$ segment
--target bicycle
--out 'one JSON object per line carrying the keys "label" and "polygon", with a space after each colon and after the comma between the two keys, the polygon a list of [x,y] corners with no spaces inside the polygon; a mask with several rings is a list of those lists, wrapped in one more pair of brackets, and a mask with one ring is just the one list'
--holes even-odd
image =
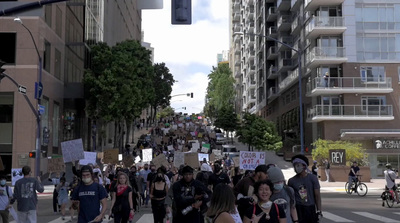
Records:
{"label": "bicycle", "polygon": [[346,182],[345,186],[345,190],[347,194],[353,194],[351,193],[355,192],[360,196],[364,196],[366,195],[368,191],[368,186],[367,188],[366,184],[361,182],[361,175],[356,175],[357,179],[352,181],[352,183],[350,191],[348,189],[348,182]]}
{"label": "bicycle", "polygon": [[[395,191],[392,189],[388,189],[389,188],[385,187],[385,191],[384,191],[381,196],[382,201],[382,205],[383,207],[386,200],[386,203],[389,208],[393,207],[394,203],[397,202],[395,196]],[[400,193],[400,189],[399,188],[400,184],[397,184],[397,189],[395,190],[399,193]]]}

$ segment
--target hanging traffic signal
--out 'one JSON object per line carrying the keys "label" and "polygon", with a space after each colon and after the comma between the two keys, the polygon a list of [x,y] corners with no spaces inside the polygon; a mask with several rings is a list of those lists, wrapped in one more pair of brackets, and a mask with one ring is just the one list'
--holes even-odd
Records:
{"label": "hanging traffic signal", "polygon": [[36,152],[29,152],[29,158],[36,158]]}
{"label": "hanging traffic signal", "polygon": [[189,25],[192,23],[191,0],[172,0],[171,5],[171,24],[180,25]]}
{"label": "hanging traffic signal", "polygon": [[193,98],[193,91],[191,94],[191,98]]}

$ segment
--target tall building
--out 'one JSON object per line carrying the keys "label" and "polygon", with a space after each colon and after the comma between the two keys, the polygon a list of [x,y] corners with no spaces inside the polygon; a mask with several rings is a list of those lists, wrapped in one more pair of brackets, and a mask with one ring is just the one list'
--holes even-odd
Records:
{"label": "tall building", "polygon": [[[320,138],[328,140],[348,140],[361,143],[368,153],[368,159],[372,177],[382,177],[384,164],[390,162],[396,169],[400,167],[400,157],[398,151],[400,147],[399,110],[400,96],[398,83],[400,74],[400,16],[395,13],[400,9],[400,0],[333,0],[329,1],[319,0],[288,0],[246,1],[232,0],[231,49],[235,49],[231,56],[235,65],[233,69],[239,85],[238,93],[242,93],[243,110],[252,106],[245,99],[248,93],[248,73],[246,68],[254,64],[246,52],[252,36],[246,35],[242,36],[234,35],[234,31],[239,31],[264,35],[255,37],[255,49],[257,53],[256,68],[258,92],[255,113],[275,123],[284,141],[284,148],[290,149],[300,143],[299,96],[303,97],[304,131],[305,146],[311,150],[311,143]],[[253,4],[255,8],[255,29],[251,28],[251,14],[248,6]],[[301,60],[302,91],[299,91],[299,56]],[[273,38],[299,51],[299,53],[272,39]],[[261,94],[266,98],[265,105],[262,103]]]}
{"label": "tall building", "polygon": [[[141,10],[137,5],[138,0],[128,1],[106,0],[70,0],[66,2],[50,4],[34,9],[19,11],[14,14],[0,17],[0,39],[3,47],[0,53],[0,60],[6,61],[5,72],[19,84],[27,88],[26,96],[32,103],[33,110],[38,107],[34,94],[35,84],[38,80],[39,72],[38,53],[42,59],[43,70],[42,74],[43,94],[41,105],[44,110],[41,116],[41,127],[40,132],[49,131],[49,139],[44,139],[41,133],[41,139],[40,172],[47,173],[47,157],[61,154],[60,142],[82,137],[85,150],[91,150],[93,142],[90,132],[96,129],[89,123],[84,111],[85,101],[82,81],[85,69],[89,67],[88,54],[90,50],[88,46],[92,43],[103,41],[112,46],[124,40],[133,39],[140,41],[141,31]],[[3,78],[0,84],[0,153],[7,173],[11,173],[11,168],[19,168],[25,165],[29,165],[34,169],[34,159],[28,158],[28,153],[35,149],[37,126],[35,116],[24,97],[10,80]],[[0,1],[0,9],[7,9],[34,1]],[[18,23],[14,22],[14,17],[19,17],[27,29]],[[107,140],[96,139],[105,145]],[[105,134],[114,134],[112,129]]]}
{"label": "tall building", "polygon": [[229,61],[229,51],[225,50],[223,50],[222,53],[218,53],[217,56],[217,64],[221,62],[225,62]]}

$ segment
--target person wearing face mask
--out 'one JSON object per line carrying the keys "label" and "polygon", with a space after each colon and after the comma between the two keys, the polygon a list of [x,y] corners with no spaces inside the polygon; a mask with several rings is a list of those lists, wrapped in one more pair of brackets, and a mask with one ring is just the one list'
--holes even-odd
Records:
{"label": "person wearing face mask", "polygon": [[270,198],[273,192],[273,187],[274,189],[273,183],[269,180],[262,181],[256,182],[254,186],[255,194],[258,198],[258,202],[247,209],[244,216],[243,223],[286,223],[286,214],[283,208],[270,200]]}
{"label": "person wearing face mask", "polygon": [[213,173],[209,176],[208,183],[210,185],[212,185],[212,189],[216,187],[218,184],[223,183],[232,186],[231,181],[229,177],[226,173],[224,173],[219,163],[215,163],[214,165],[214,169]]}
{"label": "person wearing face mask", "polygon": [[299,223],[317,223],[322,216],[321,209],[321,204],[320,185],[317,176],[311,174],[309,169],[307,168],[309,164],[308,158],[301,154],[292,157],[291,161],[294,167],[296,175],[289,179],[288,185],[293,188],[295,193],[296,207]]}
{"label": "person wearing face mask", "polygon": [[142,187],[142,195],[141,193],[142,199],[142,205],[148,205],[149,198],[148,193],[149,195],[149,191],[145,189],[147,189],[147,179],[148,175],[151,171],[148,164],[144,164],[143,170],[142,168],[139,173],[143,180]]}
{"label": "person wearing face mask", "polygon": [[[79,208],[78,223],[97,222],[101,222],[104,216],[107,209],[107,193],[104,187],[93,181],[93,170],[90,166],[86,165],[81,168],[81,182],[74,190],[71,199],[74,205],[79,204]],[[100,203],[103,206],[100,213]]]}
{"label": "person wearing face mask", "polygon": [[159,168],[154,179],[151,184],[150,189],[150,195],[152,212],[153,212],[154,223],[163,223],[163,221],[166,215],[165,201],[167,194],[168,190],[168,186],[165,180],[165,177],[163,172],[164,171]]}
{"label": "person wearing face mask", "polygon": [[298,222],[297,213],[295,203],[294,192],[293,188],[290,187],[285,184],[285,179],[283,173],[279,167],[274,166],[268,169],[268,175],[269,179],[273,184],[274,188],[273,189],[273,193],[269,199],[279,206],[285,211],[287,223],[294,223]]}
{"label": "person wearing face mask", "polygon": [[8,223],[9,221],[9,212],[11,207],[12,209],[12,205],[10,205],[10,197],[11,199],[13,195],[11,187],[7,186],[6,183],[6,179],[5,175],[1,175],[0,178],[0,214],[3,223]]}
{"label": "person wearing face mask", "polygon": [[28,166],[23,166],[22,171],[24,177],[16,181],[14,188],[14,194],[13,198],[10,203],[13,204],[16,199],[17,201],[17,213],[19,222],[30,223],[37,223],[37,205],[38,201],[36,191],[40,193],[44,192],[44,188],[40,180],[40,177],[34,178],[30,177],[31,172],[31,168]]}
{"label": "person wearing face mask", "polygon": [[150,191],[150,186],[153,181],[155,178],[157,174],[156,170],[156,166],[153,164],[150,165],[150,171],[151,171],[147,176],[147,180],[146,178],[147,186],[146,188],[149,194]]}
{"label": "person wearing face mask", "polygon": [[135,210],[138,210],[139,202],[139,190],[141,187],[141,182],[139,182],[139,174],[136,169],[136,166],[132,166],[130,169],[129,176],[130,185],[131,185],[133,191],[132,192],[132,196],[133,206]]}

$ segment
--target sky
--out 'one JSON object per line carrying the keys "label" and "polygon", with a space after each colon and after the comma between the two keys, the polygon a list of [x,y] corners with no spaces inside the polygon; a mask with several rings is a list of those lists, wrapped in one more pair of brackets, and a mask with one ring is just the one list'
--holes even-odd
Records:
{"label": "sky", "polygon": [[[217,66],[217,54],[229,49],[229,4],[228,0],[192,0],[192,25],[171,25],[171,0],[163,0],[163,9],[153,10],[142,10],[142,30],[144,33],[144,42],[149,42],[154,49],[154,63],[160,63],[164,62],[177,82],[173,86],[171,106],[176,112],[189,113],[198,113],[203,110],[208,82],[208,75],[211,71],[213,66]],[[174,95],[190,93],[194,94],[193,98],[185,96],[174,96]],[[186,107],[186,110],[181,108]]]}

